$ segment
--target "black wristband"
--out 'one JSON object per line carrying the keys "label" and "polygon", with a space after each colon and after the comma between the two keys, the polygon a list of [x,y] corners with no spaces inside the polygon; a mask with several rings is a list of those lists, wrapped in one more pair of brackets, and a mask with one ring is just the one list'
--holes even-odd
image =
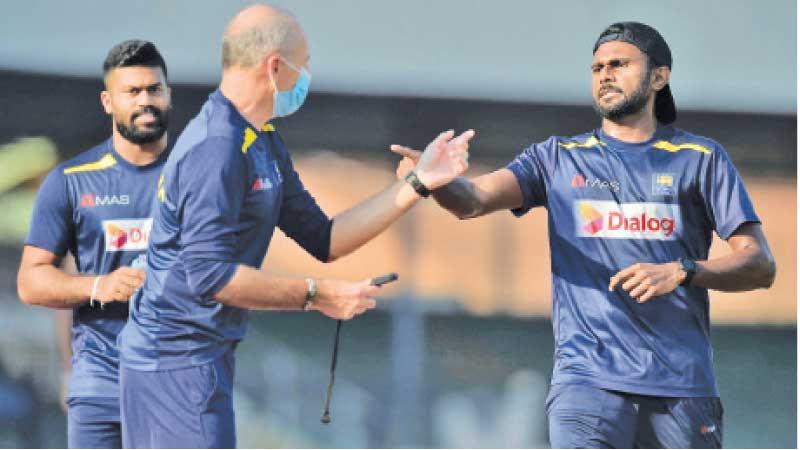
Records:
{"label": "black wristband", "polygon": [[424,198],[430,197],[431,192],[419,179],[415,171],[412,170],[405,176],[404,181],[410,184],[417,194]]}
{"label": "black wristband", "polygon": [[695,261],[685,258],[681,257],[677,261],[680,267],[686,274],[685,279],[679,284],[682,286],[689,286],[695,274],[696,274],[697,266]]}

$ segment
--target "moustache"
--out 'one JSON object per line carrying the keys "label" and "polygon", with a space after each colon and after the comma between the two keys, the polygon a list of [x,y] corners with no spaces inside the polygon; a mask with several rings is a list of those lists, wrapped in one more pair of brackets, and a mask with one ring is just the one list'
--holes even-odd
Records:
{"label": "moustache", "polygon": [[607,93],[610,92],[622,93],[622,90],[614,86],[610,85],[602,85],[598,92],[598,96],[601,97]]}
{"label": "moustache", "polygon": [[141,109],[131,114],[130,118],[131,122],[135,121],[138,117],[144,114],[152,114],[157,121],[161,120],[163,116],[163,112],[158,108],[154,106],[146,106]]}

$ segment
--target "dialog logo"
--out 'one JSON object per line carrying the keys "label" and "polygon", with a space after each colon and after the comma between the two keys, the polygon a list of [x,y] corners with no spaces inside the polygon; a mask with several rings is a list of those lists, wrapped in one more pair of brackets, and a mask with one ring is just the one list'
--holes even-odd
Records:
{"label": "dialog logo", "polygon": [[625,203],[621,204],[611,201],[603,201],[584,200],[575,202],[574,213],[576,224],[576,235],[580,237],[593,237],[621,239],[675,240],[680,232],[680,211],[678,205],[661,203]]}
{"label": "dialog logo", "polygon": [[105,250],[108,252],[125,251],[142,251],[147,249],[148,240],[152,227],[152,218],[145,219],[121,219],[107,220],[102,222],[105,238]]}
{"label": "dialog logo", "polygon": [[584,232],[590,235],[594,235],[603,229],[604,216],[586,202],[580,202],[579,208],[579,212],[584,222],[583,227]]}

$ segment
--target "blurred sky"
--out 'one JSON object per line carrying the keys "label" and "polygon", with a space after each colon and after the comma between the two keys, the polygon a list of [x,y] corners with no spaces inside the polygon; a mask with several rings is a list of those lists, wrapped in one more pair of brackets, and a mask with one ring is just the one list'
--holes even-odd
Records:
{"label": "blurred sky", "polygon": [[[312,91],[490,99],[532,102],[582,104],[589,103],[589,67],[593,42],[605,26],[617,20],[639,20],[657,27],[670,45],[675,59],[672,87],[679,108],[770,113],[794,113],[796,109],[796,3],[792,0],[695,0],[594,2],[578,0],[507,0],[503,1],[451,0],[370,1],[366,0],[281,0],[273,2],[295,12],[309,35],[311,47]],[[0,26],[0,68],[85,76],[99,76],[101,62],[109,48],[120,40],[137,37],[154,41],[167,58],[172,82],[216,83],[220,74],[220,36],[229,17],[250,1],[139,0],[135,2],[96,0],[32,0],[4,3]]]}

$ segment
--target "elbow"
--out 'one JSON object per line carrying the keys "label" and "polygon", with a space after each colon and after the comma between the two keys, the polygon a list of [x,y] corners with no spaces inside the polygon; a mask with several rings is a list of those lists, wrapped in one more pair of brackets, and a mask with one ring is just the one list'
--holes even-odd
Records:
{"label": "elbow", "polygon": [[486,212],[479,201],[475,200],[476,201],[471,202],[468,207],[461,210],[450,210],[452,214],[460,220],[466,220],[475,218],[486,214]]}
{"label": "elbow", "polygon": [[776,275],[777,268],[775,260],[771,253],[763,251],[759,251],[753,258],[748,265],[747,276],[752,286],[751,289],[768,289],[773,285]]}
{"label": "elbow", "polygon": [[18,286],[17,293],[21,303],[28,305],[34,305],[35,303],[33,298],[27,290],[23,288]]}
{"label": "elbow", "polygon": [[454,213],[454,215],[460,220],[467,220],[479,217],[485,214],[486,213],[480,210],[472,210],[468,212]]}
{"label": "elbow", "polygon": [[37,305],[35,294],[32,289],[30,289],[23,279],[22,272],[19,273],[17,279],[17,293],[20,300],[23,304],[30,305]]}
{"label": "elbow", "polygon": [[466,213],[458,212],[454,212],[454,215],[460,220],[466,220],[474,218],[478,216],[479,215],[472,212]]}
{"label": "elbow", "polygon": [[766,255],[763,259],[760,266],[761,270],[759,272],[759,288],[763,288],[766,289],[770,288],[773,284],[776,276],[777,268],[774,258],[770,255]]}

